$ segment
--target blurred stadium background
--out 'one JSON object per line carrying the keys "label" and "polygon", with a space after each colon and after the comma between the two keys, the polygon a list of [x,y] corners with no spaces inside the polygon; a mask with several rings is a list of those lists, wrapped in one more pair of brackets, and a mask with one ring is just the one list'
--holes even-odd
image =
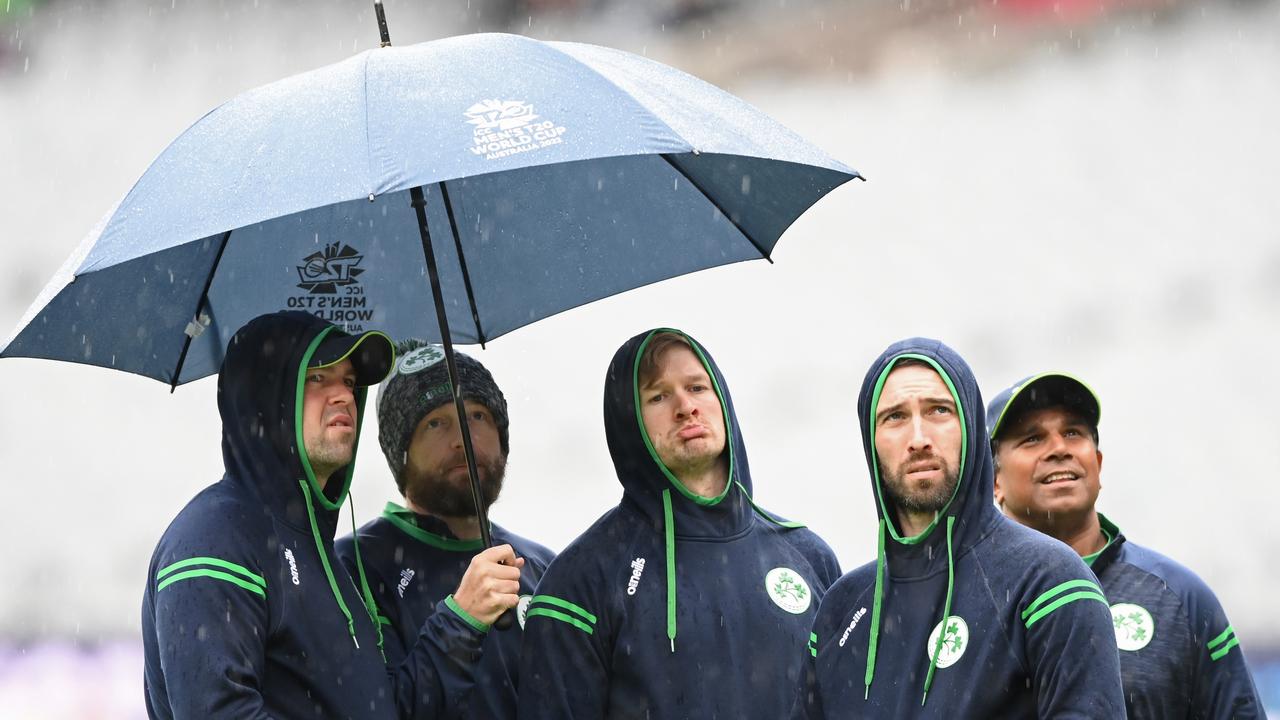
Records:
{"label": "blurred stadium background", "polygon": [[[772,267],[759,263],[727,267],[660,284],[557,316],[471,351],[492,369],[512,406],[511,469],[495,520],[555,548],[563,547],[619,496],[600,426],[603,370],[619,342],[648,326],[685,327],[713,350],[734,389],[762,504],[806,522],[831,542],[848,570],[873,556],[874,519],[853,405],[864,368],[888,342],[914,333],[942,337],[970,359],[988,396],[1032,371],[1064,368],[1090,380],[1103,399],[1104,491],[1100,505],[1132,539],[1177,558],[1210,582],[1232,619],[1272,715],[1280,714],[1280,647],[1276,465],[1279,388],[1271,368],[1280,352],[1280,140],[1280,5],[1270,1],[1117,0],[386,0],[397,45],[481,30],[612,45],[668,63],[736,92],[869,177],[828,196],[786,234]],[[170,394],[159,383],[90,367],[7,359],[0,363],[0,448],[8,513],[0,529],[0,716],[18,718],[143,718],[138,606],[152,545],[181,505],[221,472],[214,382],[205,380]],[[240,91],[376,46],[371,2],[348,0],[0,0],[0,251],[6,259],[0,293],[0,335],[7,336],[53,271],[163,147],[200,115]],[[372,444],[371,424],[353,493],[359,523],[396,493]]]}

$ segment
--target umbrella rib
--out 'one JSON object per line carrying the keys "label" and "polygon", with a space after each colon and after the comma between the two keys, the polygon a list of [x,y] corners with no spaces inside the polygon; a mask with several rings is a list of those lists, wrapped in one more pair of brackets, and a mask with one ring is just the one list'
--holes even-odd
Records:
{"label": "umbrella rib", "polygon": [[[207,303],[209,289],[232,231],[229,230],[223,233],[218,250],[204,284],[194,315],[194,323],[199,324],[201,315],[204,311]],[[175,390],[190,346],[194,336],[189,332],[185,334],[185,339],[174,371],[171,380],[171,395]]]}
{"label": "umbrella rib", "polygon": [[481,327],[478,310],[466,261],[455,217],[454,211],[445,182],[441,181],[439,185],[455,244],[458,260],[466,291],[475,328],[480,345],[484,349],[486,341],[485,335]]}
{"label": "umbrella rib", "polygon": [[673,160],[671,154],[663,153],[661,157],[696,189],[709,202],[748,240],[764,259],[773,265],[773,261],[770,255],[755,238],[724,209],[704,188]]}

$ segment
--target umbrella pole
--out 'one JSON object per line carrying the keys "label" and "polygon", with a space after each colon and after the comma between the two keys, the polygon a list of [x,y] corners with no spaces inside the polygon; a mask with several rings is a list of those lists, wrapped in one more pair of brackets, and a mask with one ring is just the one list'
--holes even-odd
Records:
{"label": "umbrella pole", "polygon": [[[462,437],[471,490],[482,541],[485,549],[493,546],[487,514],[479,482],[472,441],[467,420],[448,321],[426,214],[426,202],[421,185],[410,189],[411,203],[416,212],[435,310],[444,349],[450,387]],[[381,0],[375,0],[375,8],[381,39],[381,47],[391,46],[385,13]],[[452,211],[450,207],[450,220],[452,225]],[[469,278],[467,284],[470,293]]]}
{"label": "umbrella pole", "polygon": [[454,351],[426,214],[424,194],[421,187],[415,187],[410,190],[412,205],[416,212],[435,310],[441,336],[453,399],[458,418],[469,475],[470,483],[482,540],[485,548],[493,546],[487,516],[487,511],[483,503],[474,456],[474,452],[457,370]]}
{"label": "umbrella pole", "polygon": [[[416,185],[410,191],[412,205],[416,212],[432,293],[435,310],[439,326],[452,395],[463,443],[473,501],[482,541],[485,549],[493,546],[487,513],[480,486],[470,431],[466,416],[463,393],[456,367],[455,358],[439,277],[426,214],[426,202],[422,188]],[[504,631],[513,625],[513,614],[509,608],[498,617],[493,626]]]}

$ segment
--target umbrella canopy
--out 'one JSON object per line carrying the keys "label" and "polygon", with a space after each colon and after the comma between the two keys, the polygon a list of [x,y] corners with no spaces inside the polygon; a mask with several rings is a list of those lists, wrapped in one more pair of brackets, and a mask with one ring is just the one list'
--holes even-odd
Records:
{"label": "umbrella canopy", "polygon": [[546,316],[625,290],[707,267],[769,256],[780,235],[810,204],[858,174],[735,97],[678,70],[620,51],[585,44],[541,42],[513,35],[479,34],[396,48],[381,48],[244,93],[204,116],[167,148],[53,277],[0,354],[87,363],[136,373],[177,385],[218,372],[225,346],[237,328],[260,313],[284,309],[308,310],[354,332],[376,328],[396,337],[417,336],[440,341],[411,190],[421,187],[453,342],[481,343]]}

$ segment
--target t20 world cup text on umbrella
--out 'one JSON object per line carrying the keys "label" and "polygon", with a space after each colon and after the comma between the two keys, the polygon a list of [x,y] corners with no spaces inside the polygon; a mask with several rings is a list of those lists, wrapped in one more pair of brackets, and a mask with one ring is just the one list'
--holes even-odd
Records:
{"label": "t20 world cup text on umbrella", "polygon": [[[246,92],[208,113],[167,147],[47,284],[0,355],[68,360],[124,370],[176,385],[214,374],[233,331],[255,316],[280,309],[308,310],[355,332],[377,327],[394,337],[418,336],[446,342],[481,343],[565,309],[695,270],[769,256],[783,231],[814,202],[857,174],[744,102],[700,80],[662,64],[609,48],[479,33],[405,47],[384,47]],[[437,322],[421,311],[431,303],[438,308]],[[453,239],[431,246],[431,236]]]}

